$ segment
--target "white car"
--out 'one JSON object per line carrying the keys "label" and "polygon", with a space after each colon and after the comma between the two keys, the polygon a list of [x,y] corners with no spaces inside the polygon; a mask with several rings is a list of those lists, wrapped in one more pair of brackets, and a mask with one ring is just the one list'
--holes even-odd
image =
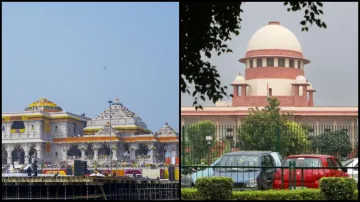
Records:
{"label": "white car", "polygon": [[347,160],[343,162],[342,163],[343,166],[348,168],[348,169],[347,173],[353,178],[354,178],[357,183],[358,181],[358,158],[353,158],[348,160]]}

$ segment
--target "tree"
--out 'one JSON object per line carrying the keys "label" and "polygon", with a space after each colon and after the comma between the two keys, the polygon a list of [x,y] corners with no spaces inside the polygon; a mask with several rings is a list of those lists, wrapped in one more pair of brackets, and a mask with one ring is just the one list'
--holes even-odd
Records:
{"label": "tree", "polygon": [[211,145],[215,145],[216,140],[215,135],[215,127],[211,121],[201,121],[196,124],[187,128],[186,129],[186,135],[189,141],[183,144],[187,145],[184,147],[188,147],[192,150],[190,152],[186,154],[185,158],[189,163],[194,164],[200,164],[202,159],[207,159],[207,158],[209,154],[209,146],[207,141],[206,140],[206,136],[212,136],[213,138],[211,142]]}
{"label": "tree", "polygon": [[303,151],[304,146],[309,144],[306,134],[306,130],[298,124],[292,121],[288,121],[288,114],[280,114],[279,101],[275,98],[268,98],[268,105],[262,110],[250,108],[249,111],[249,116],[245,117],[244,121],[238,133],[238,140],[240,141],[241,149],[246,150],[266,150],[275,151],[277,142],[276,130],[280,128],[280,136],[281,154],[285,155],[290,154],[295,154]]}
{"label": "tree", "polygon": [[350,139],[346,131],[342,130],[338,130],[338,131],[327,132],[323,133],[318,136],[315,137],[312,142],[312,149],[316,150],[320,153],[323,154],[336,156],[341,157],[338,155],[346,155],[352,151],[352,149]]}
{"label": "tree", "polygon": [[[215,51],[218,56],[222,54],[232,52],[232,50],[224,43],[231,39],[230,34],[239,35],[240,31],[242,18],[239,15],[244,11],[240,8],[243,2],[229,3],[218,3],[214,4],[200,2],[202,3],[180,3],[180,38],[181,48],[180,52],[181,56],[180,60],[181,76],[180,80],[181,86],[181,92],[191,94],[194,98],[193,104],[196,108],[203,108],[197,103],[200,97],[204,102],[206,97],[214,103],[228,95],[226,92],[227,87],[221,85],[216,67],[209,62],[204,60],[201,55],[203,53],[209,60],[212,56],[210,52]],[[308,25],[314,23],[321,28],[326,28],[326,24],[318,17],[324,12],[318,8],[324,5],[320,2],[285,2],[284,5],[289,7],[286,9],[293,12],[300,11],[304,11],[304,20],[299,23],[302,25],[302,31],[308,31]],[[194,84],[195,91],[191,92],[188,84]]]}

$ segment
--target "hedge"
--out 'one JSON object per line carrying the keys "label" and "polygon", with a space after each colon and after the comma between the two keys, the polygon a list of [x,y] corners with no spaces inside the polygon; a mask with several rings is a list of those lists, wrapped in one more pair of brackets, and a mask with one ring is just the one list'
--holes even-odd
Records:
{"label": "hedge", "polygon": [[357,187],[357,183],[356,182],[353,178],[333,177],[325,177],[320,179],[319,188],[320,186],[320,192],[322,196],[324,196],[325,199],[330,200],[352,200],[354,197],[354,191],[355,191]]}
{"label": "hedge", "polygon": [[202,177],[197,179],[195,184],[199,194],[201,197],[207,200],[224,200],[231,199],[231,195],[233,186],[234,183],[232,178],[224,177],[218,177],[214,176],[212,177]]}
{"label": "hedge", "polygon": [[[235,200],[326,200],[320,193],[320,189],[302,189],[300,190],[277,190],[255,191],[232,191],[232,199]],[[181,200],[205,200],[201,197],[196,188],[181,188]],[[358,200],[358,190],[355,190],[353,200]]]}

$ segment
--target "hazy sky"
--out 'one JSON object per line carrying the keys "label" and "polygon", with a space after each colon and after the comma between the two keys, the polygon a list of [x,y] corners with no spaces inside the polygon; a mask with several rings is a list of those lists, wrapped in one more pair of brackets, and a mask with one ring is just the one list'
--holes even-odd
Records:
{"label": "hazy sky", "polygon": [[175,129],[179,129],[179,14],[178,3],[3,3],[2,20],[2,112],[21,112],[32,102],[43,96],[56,103],[66,111],[79,114],[84,112],[89,117],[93,118],[108,107],[108,100],[113,100],[118,97],[123,104],[142,118],[148,125],[149,129],[156,131],[167,122]]}
{"label": "hazy sky", "polygon": [[[268,24],[269,21],[278,21],[296,35],[302,46],[303,53],[305,58],[309,59],[311,63],[305,66],[305,77],[309,80],[316,91],[314,95],[314,101],[316,106],[357,106],[358,100],[358,7],[357,3],[325,3],[323,8],[324,14],[321,18],[325,21],[328,27],[327,29],[320,29],[314,24],[309,30],[309,32],[301,32],[301,27],[300,23],[303,19],[303,12],[288,12],[283,3],[277,2],[271,2],[267,3],[261,2],[243,4],[241,31],[239,36],[234,36],[232,41],[228,43],[233,52],[218,57],[214,55],[210,62],[216,65],[221,77],[221,81],[223,85],[229,85],[228,93],[232,93],[231,83],[239,72],[244,76],[244,64],[237,62],[240,58],[244,57],[248,42],[253,34],[262,27]],[[181,106],[191,106],[194,99],[186,94],[181,94]],[[212,102],[209,101],[205,103],[201,102],[205,106],[214,106]],[[222,101],[230,101],[230,98],[226,98]]]}

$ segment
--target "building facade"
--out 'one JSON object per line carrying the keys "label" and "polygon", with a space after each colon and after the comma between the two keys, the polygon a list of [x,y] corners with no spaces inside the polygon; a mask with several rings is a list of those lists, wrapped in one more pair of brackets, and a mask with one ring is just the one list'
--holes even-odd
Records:
{"label": "building facade", "polygon": [[201,120],[210,120],[218,127],[222,125],[241,125],[243,120],[248,114],[248,109],[258,107],[261,109],[267,105],[267,97],[276,97],[280,102],[281,112],[286,113],[291,113],[290,117],[293,121],[314,126],[347,126],[352,128],[349,132],[356,142],[358,139],[358,106],[338,107],[330,107],[316,106],[314,99],[315,89],[305,76],[305,66],[311,62],[304,55],[299,41],[293,33],[278,22],[269,22],[268,25],[261,28],[252,36],[248,44],[245,56],[238,61],[245,66],[245,75],[238,74],[230,85],[233,87],[233,97],[231,102],[219,102],[212,106],[207,107],[203,105],[203,110],[197,110],[192,106],[181,106],[181,124],[182,126],[196,123]]}
{"label": "building facade", "polygon": [[167,124],[154,134],[149,130],[141,118],[120,103],[117,99],[103,112],[93,119],[84,116],[63,111],[61,107],[50,101],[45,98],[41,98],[27,107],[24,112],[16,113],[2,113],[2,164],[27,164],[36,159],[39,163],[42,161],[55,164],[64,163],[68,164],[76,160],[86,160],[90,164],[106,164],[122,162],[136,164],[152,164],[165,162],[167,158],[176,159],[178,154],[178,137],[176,132]]}

